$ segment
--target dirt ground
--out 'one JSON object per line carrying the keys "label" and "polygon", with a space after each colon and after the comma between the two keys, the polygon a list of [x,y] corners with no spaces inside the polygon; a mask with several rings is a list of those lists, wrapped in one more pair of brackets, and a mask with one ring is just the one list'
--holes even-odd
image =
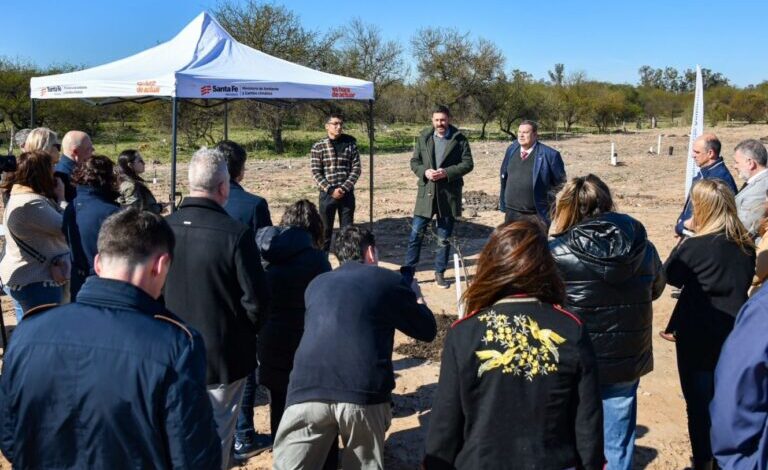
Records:
{"label": "dirt ground", "polygon": [[[637,133],[581,136],[545,142],[562,152],[569,177],[595,173],[609,185],[620,210],[637,218],[646,226],[650,238],[664,259],[673,246],[673,225],[682,205],[688,128],[663,129],[662,156],[649,154],[649,148],[656,145],[658,131],[642,131]],[[677,376],[673,344],[654,336],[655,370],[641,379],[639,391],[638,428],[634,469],[682,469],[689,464],[689,451],[683,402]],[[388,469],[415,469],[423,455],[423,443],[429,420],[431,402],[439,374],[439,347],[427,352],[423,346],[402,346],[410,341],[399,333],[396,342],[400,347],[394,355],[396,378],[394,418],[386,440],[386,465]],[[376,155],[375,164],[374,229],[382,258],[382,265],[397,270],[404,255],[416,191],[416,180],[409,168],[409,153]],[[507,142],[471,142],[475,163],[475,170],[465,178],[466,218],[456,226],[457,242],[471,277],[478,253],[493,228],[504,220],[502,215],[493,209],[498,193],[498,169]],[[268,199],[276,224],[285,206],[300,198],[317,199],[307,158],[248,162],[244,187]],[[456,317],[456,289],[441,290],[435,286],[432,276],[433,246],[425,243],[417,277],[428,302],[435,313]],[[734,147],[741,139],[768,136],[768,125],[709,129],[720,137],[728,164]],[[363,160],[364,173],[357,187],[356,222],[368,221],[370,203],[368,178],[369,164],[367,154]],[[654,305],[654,326],[658,331],[664,327],[674,305],[668,289]],[[151,187],[163,200],[167,200],[169,167],[157,166],[157,183]],[[242,467],[248,469],[270,469],[272,454],[266,453],[248,460]],[[268,406],[256,408],[256,429],[268,433]],[[620,165],[613,167],[609,162],[611,141],[615,143]],[[4,301],[3,309],[6,326],[15,322],[9,307]],[[180,164],[179,179],[184,193],[186,167]],[[674,157],[667,156],[668,146],[674,146]],[[455,276],[451,269],[446,274],[451,282]],[[148,168],[147,177],[151,180],[154,168]]]}

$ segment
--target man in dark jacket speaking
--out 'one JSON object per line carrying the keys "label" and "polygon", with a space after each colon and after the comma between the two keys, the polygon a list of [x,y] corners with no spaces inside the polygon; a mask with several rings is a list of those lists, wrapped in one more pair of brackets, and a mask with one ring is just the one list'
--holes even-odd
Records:
{"label": "man in dark jacket speaking", "polygon": [[257,364],[256,336],[269,300],[269,293],[254,236],[250,228],[229,216],[223,207],[228,198],[230,186],[226,159],[218,150],[201,149],[194,154],[189,165],[190,196],[184,199],[178,211],[167,218],[176,236],[175,262],[170,271],[165,288],[166,305],[202,333],[207,349],[207,377],[208,391],[222,444],[223,468],[227,468],[237,416],[244,388],[246,376],[254,370]]}
{"label": "man in dark jacket speaking", "polygon": [[168,224],[158,215],[129,208],[107,218],[100,231],[94,269],[97,275],[88,278],[80,291],[76,302],[49,310],[28,311],[15,331],[5,358],[0,383],[0,449],[15,468],[188,468],[214,470],[220,467],[221,449],[205,387],[205,346],[198,332],[186,326],[157,300],[169,269],[175,238]]}
{"label": "man in dark jacket speaking", "polygon": [[431,311],[424,303],[416,282],[409,287],[398,274],[376,266],[378,258],[373,234],[357,227],[346,227],[341,231],[334,246],[336,256],[342,264],[334,271],[317,276],[308,286],[305,295],[306,308],[304,333],[296,353],[289,381],[287,403],[275,440],[273,466],[275,470],[303,468],[320,468],[336,436],[340,435],[345,448],[343,468],[383,468],[384,437],[391,420],[391,392],[394,387],[394,374],[391,360],[395,329],[420,341],[432,341],[436,334],[436,323]]}
{"label": "man in dark jacket speaking", "polygon": [[435,256],[435,281],[438,287],[448,288],[449,284],[445,281],[444,274],[448,264],[450,249],[450,238],[452,234],[455,219],[461,215],[462,201],[463,176],[472,171],[474,165],[468,140],[458,129],[450,124],[451,118],[449,109],[445,106],[437,106],[432,113],[432,127],[424,131],[417,140],[413,155],[410,162],[411,169],[418,178],[418,190],[411,232],[404,265],[414,269],[419,261],[421,246],[425,232],[433,217],[437,219],[437,252]]}

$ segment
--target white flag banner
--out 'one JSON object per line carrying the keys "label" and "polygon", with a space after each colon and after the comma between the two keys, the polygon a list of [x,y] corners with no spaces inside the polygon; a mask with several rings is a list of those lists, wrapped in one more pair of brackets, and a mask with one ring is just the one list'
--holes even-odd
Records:
{"label": "white flag banner", "polygon": [[691,187],[694,176],[699,173],[699,169],[693,158],[693,146],[694,142],[699,136],[703,134],[704,124],[703,125],[704,109],[703,83],[701,68],[698,64],[696,67],[696,76],[695,97],[692,116],[692,121],[688,149],[686,166],[685,195],[687,199]]}

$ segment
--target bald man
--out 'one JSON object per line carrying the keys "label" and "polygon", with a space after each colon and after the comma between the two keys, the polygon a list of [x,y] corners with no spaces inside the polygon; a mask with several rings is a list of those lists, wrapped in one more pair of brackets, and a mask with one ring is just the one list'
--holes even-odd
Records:
{"label": "bald man", "polygon": [[[738,191],[734,180],[731,174],[720,155],[721,143],[715,134],[710,133],[706,133],[698,137],[694,142],[692,152],[692,157],[695,161],[700,171],[692,180],[693,184],[702,179],[720,179],[725,182],[735,195]],[[689,195],[675,227],[676,236],[684,236],[684,230],[691,230],[692,207]]]}
{"label": "bald man", "polygon": [[62,140],[61,147],[61,157],[54,170],[54,175],[63,181],[65,189],[65,201],[70,202],[76,197],[76,189],[70,180],[76,166],[85,162],[93,155],[94,149],[89,135],[84,132],[74,130],[66,133]]}

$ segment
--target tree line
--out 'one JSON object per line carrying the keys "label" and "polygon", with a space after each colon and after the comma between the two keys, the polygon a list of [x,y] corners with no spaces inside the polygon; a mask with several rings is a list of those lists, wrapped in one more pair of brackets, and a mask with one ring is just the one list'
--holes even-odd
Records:
{"label": "tree line", "polygon": [[[427,122],[432,106],[446,103],[460,122],[479,124],[480,138],[486,138],[488,125],[492,123],[504,134],[513,137],[521,119],[536,119],[544,131],[555,132],[593,131],[608,132],[612,130],[653,126],[660,121],[687,124],[692,106],[696,71],[642,66],[638,71],[638,84],[614,84],[591,79],[584,71],[569,71],[563,63],[554,64],[547,77],[538,80],[525,71],[509,67],[502,51],[492,42],[455,29],[425,28],[417,31],[406,43],[385,39],[380,28],[358,19],[323,32],[305,27],[297,13],[281,5],[254,0],[243,2],[223,0],[211,13],[239,42],[274,56],[320,70],[373,81],[377,98],[373,109],[377,125]],[[95,135],[112,133],[114,139],[134,130],[137,121],[152,129],[170,129],[169,105],[161,101],[145,105],[125,104],[96,107],[74,100],[50,100],[38,108],[36,124],[60,130],[79,128]],[[328,112],[338,111],[365,128],[367,107],[357,102],[306,102],[271,104],[245,100],[230,104],[230,124],[268,130],[275,153],[283,153],[286,147],[283,130],[296,128],[317,129]],[[703,68],[707,120],[711,126],[728,119],[750,123],[768,121],[768,81],[743,88],[733,86],[723,74]],[[4,126],[29,127],[29,79],[33,76],[66,72],[83,68],[76,65],[59,65],[43,68],[23,61],[0,58],[0,113]],[[189,146],[215,141],[222,123],[222,107],[205,108],[196,103],[182,102],[180,110],[180,133]]]}

